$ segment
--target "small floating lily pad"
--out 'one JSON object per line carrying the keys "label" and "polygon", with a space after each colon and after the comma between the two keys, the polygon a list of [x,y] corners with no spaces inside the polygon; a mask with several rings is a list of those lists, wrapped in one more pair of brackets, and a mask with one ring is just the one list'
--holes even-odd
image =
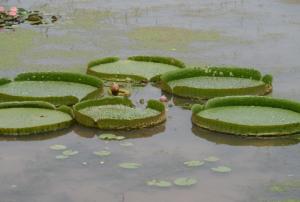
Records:
{"label": "small floating lily pad", "polygon": [[268,75],[262,76],[260,72],[256,70],[252,69],[233,67],[210,67],[208,68],[191,68],[179,70],[174,71],[163,74],[161,77],[162,82],[161,87],[164,90],[175,95],[183,97],[199,99],[205,99],[215,97],[234,95],[263,95],[271,92],[272,88],[272,76]]}
{"label": "small floating lily pad", "polygon": [[56,105],[73,105],[81,100],[94,98],[101,95],[103,91],[103,82],[96,78],[91,76],[74,73],[60,72],[33,72],[29,73],[24,73],[20,74],[16,77],[14,81],[0,82],[0,102],[11,101],[33,101],[37,100],[50,102]]}
{"label": "small floating lily pad", "polygon": [[193,111],[192,120],[195,125],[214,131],[246,136],[276,136],[292,134],[300,132],[300,103],[284,99],[278,99],[269,97],[253,96],[227,96],[229,97],[215,98],[210,100],[204,105],[194,105],[192,111]]}
{"label": "small floating lily pad", "polygon": [[188,161],[184,162],[184,166],[185,165],[189,167],[196,167],[204,165],[204,162],[203,161],[195,160],[191,160],[193,161]]}
{"label": "small floating lily pad", "polygon": [[120,145],[126,147],[134,146],[133,145],[133,143],[129,142],[121,142]]}
{"label": "small floating lily pad", "polygon": [[65,159],[69,158],[69,156],[63,155],[58,155],[54,158],[61,160],[61,159]]}
{"label": "small floating lily pad", "polygon": [[218,166],[220,167],[215,167],[210,169],[215,172],[224,173],[230,172],[233,170],[231,168],[224,166]]}
{"label": "small floating lily pad", "polygon": [[[134,108],[132,102],[128,98],[120,97],[106,97],[101,99],[95,100],[90,100],[79,103],[74,106],[74,111],[76,120],[80,123],[86,126],[91,127],[97,127],[101,129],[129,129],[142,128],[152,126],[164,122],[166,118],[165,113],[165,106],[158,101],[154,100],[149,100],[146,109]],[[112,136],[108,136],[105,138],[109,138]],[[115,138],[114,136],[111,138]]]}
{"label": "small floating lily pad", "polygon": [[162,57],[140,56],[134,56],[129,58],[126,60],[121,60],[116,57],[105,58],[90,62],[88,65],[87,73],[98,77],[102,79],[111,80],[118,80],[127,81],[129,78],[136,82],[142,82],[153,81],[157,80],[160,75],[169,71],[175,70],[180,68],[184,68],[186,66],[182,62],[176,59],[172,58]]}
{"label": "small floating lily pad", "polygon": [[217,157],[213,156],[210,156],[204,159],[204,160],[208,162],[215,162],[221,160]]}
{"label": "small floating lily pad", "polygon": [[55,145],[51,145],[49,148],[53,150],[64,150],[68,148],[64,145],[58,144],[53,144]]}
{"label": "small floating lily pad", "polygon": [[[73,116],[71,110],[66,106],[56,109],[55,106],[49,103],[40,101],[24,101],[22,102],[8,102],[0,103],[0,135],[24,135],[35,134],[45,132],[53,131],[69,127],[73,122]],[[54,150],[63,147],[61,146],[53,146]]]}
{"label": "small floating lily pad", "polygon": [[172,185],[172,183],[168,181],[162,180],[154,180],[156,179],[148,181],[145,183],[149,186],[161,187],[162,188],[171,187]]}
{"label": "small floating lily pad", "polygon": [[193,178],[188,178],[184,177],[182,178],[178,178],[174,180],[174,184],[178,186],[191,186],[197,183],[197,180]]}
{"label": "small floating lily pad", "polygon": [[75,150],[69,149],[64,151],[61,153],[65,156],[72,156],[78,154],[79,152]]}
{"label": "small floating lily pad", "polygon": [[114,134],[101,134],[99,137],[99,139],[106,140],[122,140],[126,138],[123,136],[118,136]]}
{"label": "small floating lily pad", "polygon": [[111,155],[111,152],[109,151],[104,150],[100,151],[95,151],[94,154],[98,156],[103,157]]}
{"label": "small floating lily pad", "polygon": [[120,162],[119,167],[127,169],[137,169],[141,167],[142,165],[138,163],[126,162],[122,163],[121,164]]}

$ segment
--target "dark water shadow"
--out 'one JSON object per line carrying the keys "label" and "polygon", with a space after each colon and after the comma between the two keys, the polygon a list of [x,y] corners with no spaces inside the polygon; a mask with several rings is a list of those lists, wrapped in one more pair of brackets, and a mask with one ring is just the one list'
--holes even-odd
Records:
{"label": "dark water shadow", "polygon": [[265,138],[259,137],[244,137],[227,134],[219,133],[207,130],[193,125],[192,130],[192,131],[195,135],[208,141],[217,144],[222,144],[234,146],[254,146],[258,147],[277,146],[283,146],[299,144],[300,140],[295,138],[295,136],[277,137],[263,137]]}
{"label": "dark water shadow", "polygon": [[76,124],[73,128],[74,133],[80,136],[80,137],[89,138],[93,138],[97,135],[99,135],[105,133],[109,133],[121,136],[125,136],[128,139],[143,138],[150,137],[156,135],[165,131],[165,125],[164,123],[150,128],[137,129],[133,130],[100,130],[96,128],[88,128],[83,126],[77,125]]}
{"label": "dark water shadow", "polygon": [[35,134],[29,135],[14,136],[12,135],[0,135],[0,141],[40,141],[47,140],[59,137],[67,134],[71,132],[72,130],[72,128],[67,128],[69,129],[64,129],[52,132],[42,133]]}
{"label": "dark water shadow", "polygon": [[178,106],[183,108],[184,109],[191,109],[192,105],[197,104],[203,104],[208,100],[204,100],[190,99],[182,97],[174,96],[173,98],[173,102],[175,106]]}

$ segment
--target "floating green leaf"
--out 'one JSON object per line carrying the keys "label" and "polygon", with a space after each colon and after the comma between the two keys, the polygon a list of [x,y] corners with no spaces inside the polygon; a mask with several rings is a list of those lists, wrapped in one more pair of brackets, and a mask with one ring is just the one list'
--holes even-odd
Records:
{"label": "floating green leaf", "polygon": [[51,145],[49,148],[53,150],[65,150],[67,147],[65,145],[57,144],[53,144],[55,145]]}
{"label": "floating green leaf", "polygon": [[224,166],[219,166],[217,167],[211,168],[212,171],[222,173],[227,173],[232,171],[232,169],[228,167]]}
{"label": "floating green leaf", "polygon": [[69,158],[69,156],[63,155],[58,155],[54,158],[61,160],[59,159],[65,159]]}
{"label": "floating green leaf", "polygon": [[136,169],[141,167],[142,165],[138,163],[124,162],[125,163],[121,163],[120,162],[119,167],[127,169]]}
{"label": "floating green leaf", "polygon": [[221,160],[217,157],[213,156],[210,156],[204,159],[204,160],[208,162],[215,162]]}
{"label": "floating green leaf", "polygon": [[203,161],[195,160],[191,160],[193,161],[188,161],[184,162],[184,166],[185,165],[189,167],[196,167],[204,165],[204,162]]}
{"label": "floating green leaf", "polygon": [[164,180],[154,180],[156,179],[148,181],[145,183],[149,186],[164,187],[171,187],[172,185],[172,183]]}
{"label": "floating green leaf", "polygon": [[66,150],[61,153],[66,156],[71,156],[75,155],[79,153],[78,151],[69,149],[70,150]]}
{"label": "floating green leaf", "polygon": [[133,143],[129,142],[121,142],[120,145],[126,147],[134,146],[133,145]]}
{"label": "floating green leaf", "polygon": [[189,186],[193,185],[197,183],[197,180],[193,178],[188,178],[184,177],[182,178],[178,178],[174,180],[174,184],[178,186]]}
{"label": "floating green leaf", "polygon": [[99,137],[99,139],[106,140],[122,140],[126,138],[123,136],[118,136],[114,134],[101,134]]}
{"label": "floating green leaf", "polygon": [[103,150],[101,151],[95,151],[94,154],[101,157],[109,156],[111,153],[110,151]]}

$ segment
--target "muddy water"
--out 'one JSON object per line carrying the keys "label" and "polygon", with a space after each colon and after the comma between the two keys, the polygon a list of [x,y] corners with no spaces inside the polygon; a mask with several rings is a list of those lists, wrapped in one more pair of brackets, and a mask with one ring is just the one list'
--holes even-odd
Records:
{"label": "muddy water", "polygon": [[[104,142],[95,136],[103,132],[74,125],[71,129],[44,135],[21,138],[0,137],[0,202],[44,202],[61,201],[65,202],[120,201],[155,201],[159,202],[174,201],[179,202],[214,201],[219,202],[300,200],[300,182],[299,140],[292,138],[262,140],[254,139],[244,139],[205,131],[192,126],[190,119],[191,112],[174,105],[168,109],[168,122],[155,128],[119,133],[128,137],[127,141],[134,144],[130,147],[125,147],[116,142]],[[62,16],[58,23],[48,26],[22,26],[11,32],[0,32],[0,72],[3,77],[14,77],[18,72],[38,70],[56,70],[84,72],[87,62],[98,57],[117,55],[124,57],[132,55],[160,55],[173,56],[186,61],[189,65],[220,64],[254,66],[266,73],[271,73],[275,76],[273,96],[290,98],[300,101],[299,83],[300,75],[299,67],[300,61],[300,2],[295,0],[260,0],[246,1],[242,0],[230,1],[219,0],[157,1],[115,1],[77,0],[69,1],[47,0],[39,1],[27,0],[9,1],[1,0],[0,5],[24,7]],[[162,189],[146,186],[145,181],[153,179],[163,179],[171,181],[179,177],[193,177],[199,181],[196,185],[187,188],[175,187]],[[145,88],[135,88],[132,98],[136,102],[141,98],[157,98],[162,94],[160,90],[150,85]],[[58,160],[54,157],[60,153],[47,148],[53,144],[63,144],[75,150],[80,153],[66,160]],[[189,160],[201,160],[212,155],[221,159],[217,162],[205,164],[196,168],[187,168],[182,163]],[[120,162],[135,162],[143,164],[142,168],[135,170],[125,170],[118,167]],[[224,165],[232,168],[232,172],[225,174],[214,173],[209,168]],[[111,150],[111,156],[103,158],[93,155],[94,150]]]}

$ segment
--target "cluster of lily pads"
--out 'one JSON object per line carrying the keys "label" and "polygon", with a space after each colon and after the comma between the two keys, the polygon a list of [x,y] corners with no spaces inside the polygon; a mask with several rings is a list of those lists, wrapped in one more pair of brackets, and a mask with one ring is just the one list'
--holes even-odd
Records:
{"label": "cluster of lily pads", "polygon": [[[166,119],[165,102],[169,102],[164,95],[158,100],[148,100],[147,105],[144,109],[136,108],[128,97],[130,93],[123,93],[116,82],[126,82],[135,85],[145,85],[149,82],[155,83],[155,86],[159,87],[166,93],[172,94],[176,97],[183,97],[201,103],[205,100],[210,99],[204,104],[195,104],[192,108],[192,121],[196,126],[215,131],[246,136],[278,136],[300,132],[300,103],[288,100],[262,96],[272,92],[272,75],[263,75],[257,70],[249,68],[231,67],[188,67],[182,62],[174,58],[166,57],[140,56],[134,56],[123,60],[116,57],[103,58],[90,62],[87,67],[87,75],[62,72],[31,72],[19,74],[13,81],[9,79],[0,79],[0,109],[0,133],[7,135],[18,135],[31,134],[55,130],[67,127],[75,120],[84,126],[105,129],[134,129],[148,127],[163,123]],[[112,81],[114,82],[109,90],[111,96],[104,96],[104,85]]]}
{"label": "cluster of lily pads", "polygon": [[8,9],[2,6],[0,6],[0,28],[4,28],[9,29],[19,24],[26,23],[33,25],[45,24],[52,23],[56,22],[58,19],[58,17],[53,15],[51,16],[47,16],[43,15],[40,11],[35,11],[27,10],[23,8],[12,7]]}

